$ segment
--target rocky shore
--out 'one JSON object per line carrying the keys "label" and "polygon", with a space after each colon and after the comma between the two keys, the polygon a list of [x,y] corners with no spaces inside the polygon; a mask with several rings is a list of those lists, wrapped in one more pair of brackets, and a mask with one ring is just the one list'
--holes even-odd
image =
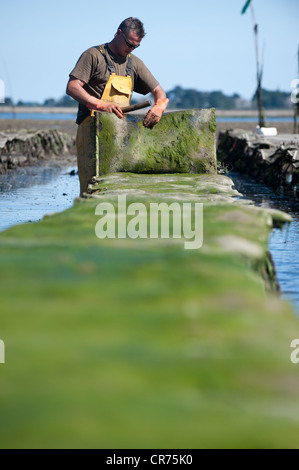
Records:
{"label": "rocky shore", "polygon": [[46,160],[54,162],[63,165],[67,161],[74,160],[75,150],[75,140],[73,134],[62,132],[54,128],[37,130],[26,129],[19,123],[20,130],[15,126],[11,128],[7,126],[5,130],[0,130],[0,174],[3,174],[10,170],[16,169],[25,166],[37,164]]}
{"label": "rocky shore", "polygon": [[275,136],[265,136],[239,129],[230,129],[219,133],[217,152],[218,159],[223,163],[235,170],[245,173],[254,178],[259,182],[275,188],[283,187],[287,189],[297,188],[299,181],[299,134],[279,134]]}

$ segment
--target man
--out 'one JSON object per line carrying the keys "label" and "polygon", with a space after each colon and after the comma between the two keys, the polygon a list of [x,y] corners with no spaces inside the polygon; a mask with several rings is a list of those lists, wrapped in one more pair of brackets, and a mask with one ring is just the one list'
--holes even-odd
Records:
{"label": "man", "polygon": [[169,102],[164,91],[155,78],[139,58],[131,54],[133,50],[139,47],[145,34],[142,22],[136,18],[130,17],[123,21],[118,28],[114,38],[109,43],[87,49],[80,57],[75,67],[70,74],[66,93],[79,102],[77,118],[76,122],[78,126],[76,145],[77,145],[78,171],[80,182],[80,194],[86,191],[89,181],[95,174],[95,127],[91,115],[91,110],[113,113],[120,118],[124,117],[120,107],[129,105],[133,91],[145,95],[151,92],[154,98],[155,103],[145,116],[143,123],[145,127],[151,128],[158,123]]}

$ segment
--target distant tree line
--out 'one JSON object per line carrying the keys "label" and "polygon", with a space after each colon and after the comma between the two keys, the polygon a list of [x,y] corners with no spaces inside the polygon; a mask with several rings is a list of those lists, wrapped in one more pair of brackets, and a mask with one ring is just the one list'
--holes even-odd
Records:
{"label": "distant tree line", "polygon": [[19,106],[34,107],[38,106],[43,107],[77,107],[78,104],[74,99],[67,95],[64,95],[64,96],[58,99],[50,98],[46,99],[43,103],[32,101],[29,102],[20,100],[16,103],[14,103],[12,99],[10,97],[6,97],[4,103],[2,103],[2,106]]}
{"label": "distant tree line", "polygon": [[[169,108],[176,109],[201,108],[206,108],[213,107],[217,109],[235,110],[240,109],[256,109],[256,94],[254,94],[251,100],[246,100],[236,93],[230,96],[226,95],[221,91],[214,91],[208,92],[198,91],[194,89],[184,89],[178,86],[166,94],[170,101]],[[287,109],[292,107],[291,94],[286,92],[276,91],[271,91],[262,89],[262,98],[264,109]]]}
{"label": "distant tree line", "polygon": [[[177,85],[174,89],[167,92],[167,96],[170,100],[169,109],[207,108],[212,107],[219,109],[233,110],[256,109],[256,95],[253,95],[252,100],[246,100],[236,93],[230,96],[226,95],[221,91],[216,91],[206,92],[193,89],[184,89]],[[287,92],[278,91],[271,91],[262,89],[262,100],[264,109],[287,109],[292,108],[291,94]],[[49,98],[42,103],[17,101],[16,105],[11,98],[6,98],[2,105],[11,106],[32,106],[55,107],[76,107],[78,103],[68,95],[65,95],[59,99]],[[132,105],[137,101],[133,98]]]}

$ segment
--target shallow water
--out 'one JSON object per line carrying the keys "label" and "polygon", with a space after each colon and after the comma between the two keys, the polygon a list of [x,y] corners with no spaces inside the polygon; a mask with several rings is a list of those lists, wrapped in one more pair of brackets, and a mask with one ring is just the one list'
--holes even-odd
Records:
{"label": "shallow water", "polygon": [[283,297],[291,301],[295,307],[296,313],[299,317],[299,203],[299,193],[288,194],[281,189],[274,190],[256,182],[247,176],[242,175],[236,172],[230,172],[228,175],[234,182],[236,189],[243,194],[246,199],[251,199],[259,206],[267,208],[272,208],[281,210],[291,215],[293,221],[289,224],[286,224],[282,230],[278,229],[274,229],[271,233],[269,239],[269,248],[274,262],[281,291]]}
{"label": "shallow water", "polygon": [[70,176],[70,172],[76,173],[76,167],[51,167],[35,166],[12,171],[5,175],[0,175],[0,231],[17,224],[39,221],[47,214],[55,212],[60,212],[72,206],[74,200],[79,194],[79,181],[77,175]]}
{"label": "shallow water", "polygon": [[19,119],[24,120],[22,119],[53,120],[74,120],[75,122],[77,109],[74,113],[22,113],[18,112],[12,113],[13,112],[5,113],[0,113],[0,119]]}
{"label": "shallow water", "polygon": [[[0,113],[0,119],[18,119],[25,120],[23,119],[46,120],[71,120],[75,121],[76,117],[77,109],[75,109],[73,113],[21,113],[16,110],[16,112]],[[250,122],[257,123],[257,117],[251,116],[217,116],[216,119],[217,122]],[[293,117],[289,116],[267,116],[267,122],[293,122]]]}

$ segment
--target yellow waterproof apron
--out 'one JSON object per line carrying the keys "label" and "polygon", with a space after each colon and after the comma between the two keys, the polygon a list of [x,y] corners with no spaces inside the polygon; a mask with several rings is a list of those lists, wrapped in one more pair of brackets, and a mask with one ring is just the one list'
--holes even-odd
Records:
{"label": "yellow waterproof apron", "polygon": [[120,76],[115,74],[114,66],[107,56],[107,49],[104,53],[104,49],[98,48],[103,55],[106,61],[110,75],[109,79],[106,85],[102,95],[101,100],[108,102],[112,102],[120,106],[128,106],[130,103],[132,95],[132,83],[131,76],[132,62],[131,55],[128,56],[128,60],[126,70],[126,76]]}
{"label": "yellow waterproof apron", "polygon": [[[76,144],[77,148],[78,171],[80,182],[80,196],[85,192],[93,176],[99,177],[100,171],[99,146],[98,125],[98,112],[91,110],[91,120],[87,118],[81,122],[78,128]],[[132,82],[131,78],[132,58],[129,54],[126,69],[126,76],[122,76],[116,75],[114,66],[108,57],[108,53],[105,44],[105,51],[97,45],[97,49],[101,52],[105,59],[110,73],[110,76],[102,95],[101,100],[114,103],[120,106],[129,106],[132,95]]]}

